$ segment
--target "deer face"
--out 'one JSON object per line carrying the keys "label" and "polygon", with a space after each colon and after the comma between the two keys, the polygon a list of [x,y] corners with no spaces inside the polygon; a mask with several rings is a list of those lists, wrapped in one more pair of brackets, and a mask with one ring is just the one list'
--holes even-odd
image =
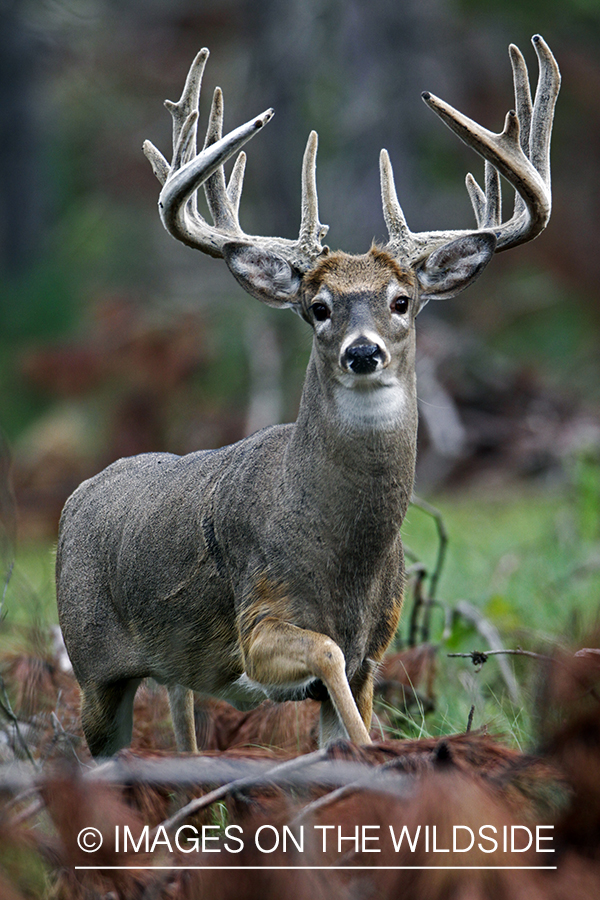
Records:
{"label": "deer face", "polygon": [[300,313],[314,330],[313,357],[323,390],[332,397],[333,407],[345,425],[359,430],[370,429],[385,430],[395,428],[406,407],[414,365],[414,323],[419,306],[418,285],[413,272],[404,269],[384,252],[374,248],[362,257],[334,252],[304,278],[301,291]]}
{"label": "deer face", "polygon": [[330,377],[348,389],[366,389],[370,386],[389,384],[396,376],[399,361],[411,346],[418,301],[416,279],[411,271],[403,269],[384,252],[374,248],[363,256],[352,256],[342,253],[332,253],[303,279],[299,312],[314,329],[316,355]]}

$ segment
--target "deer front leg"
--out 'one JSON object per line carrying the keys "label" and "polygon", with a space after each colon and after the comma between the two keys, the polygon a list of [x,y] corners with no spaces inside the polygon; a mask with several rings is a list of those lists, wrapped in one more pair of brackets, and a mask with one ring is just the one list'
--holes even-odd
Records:
{"label": "deer front leg", "polygon": [[[246,671],[250,678],[266,686],[301,682],[311,677],[317,677],[325,684],[333,705],[351,740],[358,744],[370,743],[368,731],[359,712],[346,676],[344,655],[336,643],[325,635],[301,628],[271,617],[263,619],[253,630],[246,649]],[[325,708],[321,731],[321,740],[325,741],[336,736],[332,720],[334,710]]]}
{"label": "deer front leg", "polygon": [[[372,716],[374,680],[373,674],[374,664],[371,660],[365,661],[350,683],[351,692],[355,701],[358,711],[366,729],[369,733]],[[324,746],[332,741],[345,736],[341,722],[331,701],[327,698],[321,704],[320,727],[320,745]]]}

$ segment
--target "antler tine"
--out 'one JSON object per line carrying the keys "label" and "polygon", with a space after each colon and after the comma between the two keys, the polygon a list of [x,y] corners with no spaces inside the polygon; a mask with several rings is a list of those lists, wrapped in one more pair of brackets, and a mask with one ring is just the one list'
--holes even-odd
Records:
{"label": "antler tine", "polygon": [[170,234],[188,245],[202,250],[212,256],[221,257],[223,244],[234,237],[240,238],[239,232],[233,235],[210,225],[198,214],[189,209],[187,202],[194,192],[221,166],[232,156],[272,118],[273,110],[267,110],[260,116],[244,124],[204,150],[176,171],[172,169],[159,197],[159,212],[164,226]]}
{"label": "antler tine", "polygon": [[515,109],[520,125],[520,140],[522,149],[526,154],[529,150],[529,143],[531,126],[532,104],[529,75],[525,60],[520,50],[513,44],[509,44],[509,53],[512,69],[515,100]]}
{"label": "antler tine", "polygon": [[[478,227],[483,229],[497,227],[501,222],[501,189],[498,170],[486,160],[485,165],[485,193],[481,191],[472,175],[468,175],[467,187],[474,207]],[[517,46],[512,43],[509,47],[509,53],[512,69],[515,100],[515,109],[520,128],[520,146],[525,154],[529,154],[532,111],[532,103],[528,71],[523,55]],[[525,204],[520,194],[516,193],[513,217],[516,218],[525,212]],[[479,195],[473,190],[476,185]]]}
{"label": "antler tine", "polygon": [[503,131],[499,134],[492,133],[431,94],[425,93],[422,98],[462,140],[478,152],[504,175],[521,197],[526,211],[526,216],[520,203],[515,214],[508,222],[496,228],[497,250],[502,250],[535,238],[546,227],[551,211],[549,148],[554,107],[560,84],[560,75],[555,59],[540,35],[533,38],[540,66],[538,88],[529,126],[530,103],[526,86],[527,70],[520,54],[511,51],[515,89],[516,104],[523,119],[526,133],[530,129],[529,140],[524,152],[519,118],[514,110],[507,114]]}
{"label": "antler tine", "polygon": [[[509,52],[513,75],[516,114],[520,125],[520,142],[521,148],[525,154],[529,156],[532,110],[532,103],[528,69],[523,56],[517,46],[512,43],[509,47]],[[514,217],[522,215],[526,209],[524,201],[518,191],[515,195]]]}
{"label": "antler tine", "polygon": [[380,153],[380,179],[382,202],[384,218],[389,236],[389,246],[391,253],[397,248],[401,252],[406,248],[413,249],[410,230],[408,226],[402,209],[398,200],[395,184],[393,169],[387,149],[382,149]]}
{"label": "antler tine", "polygon": [[178,139],[174,146],[171,168],[172,171],[177,171],[187,162],[194,157],[195,142],[197,129],[198,111],[192,111],[186,118],[178,129]]}
{"label": "antler tine", "polygon": [[[197,153],[197,132],[198,110],[201,86],[209,51],[205,47],[196,55],[188,73],[179,102],[164,101],[173,121],[173,157],[170,165],[159,151],[148,141],[144,142],[143,149],[152,166],[154,173],[163,187],[159,199],[159,213],[165,227],[174,237],[213,256],[222,257],[222,245],[228,240],[244,237],[237,220],[243,163],[239,163],[234,169],[231,200],[225,187],[223,165],[233,155],[261,128],[271,119],[274,110],[269,110],[222,138],[223,101],[220,89],[216,88],[203,151]],[[210,211],[215,224],[210,226],[198,212],[195,192],[204,183]]]}
{"label": "antler tine", "polygon": [[[201,87],[204,72],[210,53],[207,48],[202,48],[196,56],[189,70],[179,102],[166,100],[164,104],[172,116],[173,122],[173,154],[175,155],[181,132],[190,114],[198,111]],[[194,140],[189,146],[190,157],[196,154],[196,129],[194,128],[193,136]]]}
{"label": "antler tine", "polygon": [[550,191],[550,145],[554,111],[555,106],[560,87],[561,79],[557,63],[547,44],[540,35],[534,35],[532,42],[538,58],[539,68],[539,76],[532,115],[529,153],[532,163],[539,172]]}
{"label": "antler tine", "polygon": [[[520,228],[519,243],[537,236],[546,225],[550,214],[550,197],[543,179],[522,151],[520,145],[520,128],[516,113],[512,110],[507,114],[503,131],[499,135],[489,131],[438,98],[426,93],[423,99],[438,115],[465,143],[473,148],[504,175],[522,197],[529,212],[529,221],[526,228]],[[507,228],[515,223],[511,220],[497,233],[498,249],[514,244],[517,238],[514,229],[510,228],[510,235],[507,234]]]}
{"label": "antler tine", "polygon": [[[203,185],[208,206],[216,228],[234,234],[240,231],[237,210],[231,203],[228,195],[223,165],[221,165]],[[222,138],[224,109],[223,93],[218,86],[214,92],[210,115],[203,149],[205,150]]]}
{"label": "antler tine", "polygon": [[313,130],[309,135],[303,157],[301,184],[301,221],[299,233],[299,245],[309,252],[314,250],[329,231],[329,226],[322,224],[319,220],[318,199],[316,181],[316,159],[318,144],[318,134]]}
{"label": "antler tine", "polygon": [[465,180],[466,186],[476,219],[476,224],[479,229],[483,229],[486,216],[486,196],[484,192],[481,188],[472,174],[468,173]]}
{"label": "antler tine", "polygon": [[485,230],[497,227],[501,221],[501,185],[498,170],[486,160],[485,165],[485,193],[480,187],[471,173],[466,176],[466,185],[474,210],[478,229]]}
{"label": "antler tine", "polygon": [[143,141],[142,149],[144,154],[150,163],[155,176],[162,186],[164,185],[170,172],[170,167],[168,162],[159,150],[148,140]]}
{"label": "antler tine", "polygon": [[498,170],[486,160],[485,165],[485,184],[486,206],[486,218],[483,226],[485,229],[498,227],[501,222],[502,210],[501,206],[502,200],[500,177]]}
{"label": "antler tine", "polygon": [[241,151],[235,161],[227,187],[227,195],[236,216],[237,221],[242,191],[247,158],[245,152]]}
{"label": "antler tine", "polygon": [[[203,48],[196,56],[189,70],[180,100],[176,102],[165,100],[164,104],[170,113],[173,121],[173,130],[172,135],[173,153],[171,166],[150,142],[146,141],[143,146],[144,153],[150,161],[154,172],[160,182],[164,185],[171,171],[178,169],[196,154],[197,123],[200,91],[206,63],[210,54],[208,48]],[[192,213],[197,210],[196,194],[189,201]]]}

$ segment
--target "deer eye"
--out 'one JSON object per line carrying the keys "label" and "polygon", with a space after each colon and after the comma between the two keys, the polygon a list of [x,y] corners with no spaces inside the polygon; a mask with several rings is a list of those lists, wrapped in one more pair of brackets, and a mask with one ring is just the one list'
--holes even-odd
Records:
{"label": "deer eye", "polygon": [[403,315],[407,312],[409,304],[409,298],[401,296],[394,299],[391,304],[390,308],[392,313],[395,313]]}
{"label": "deer eye", "polygon": [[314,318],[318,321],[324,321],[330,318],[331,314],[329,307],[325,303],[317,302],[312,304],[310,308],[313,314]]}

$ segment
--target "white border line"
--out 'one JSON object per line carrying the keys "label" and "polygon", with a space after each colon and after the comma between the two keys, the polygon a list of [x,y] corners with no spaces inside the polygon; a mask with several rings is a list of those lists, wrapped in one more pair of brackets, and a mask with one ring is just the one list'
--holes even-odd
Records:
{"label": "white border line", "polygon": [[272,870],[368,870],[372,871],[383,870],[480,870],[556,870],[558,866],[421,866],[334,866],[233,866],[167,866],[157,865],[155,866],[74,866],[75,870],[203,870],[207,871],[214,870]]}

